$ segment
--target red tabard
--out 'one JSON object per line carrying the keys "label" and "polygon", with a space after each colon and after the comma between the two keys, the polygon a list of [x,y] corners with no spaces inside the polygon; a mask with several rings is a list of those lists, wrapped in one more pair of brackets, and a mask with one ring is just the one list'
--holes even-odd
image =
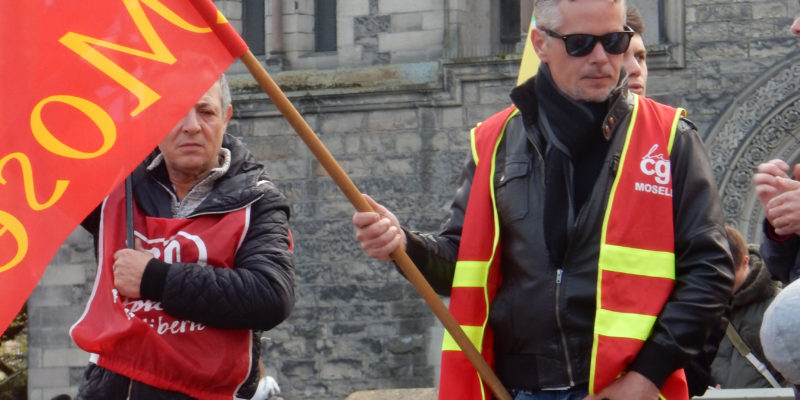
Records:
{"label": "red tabard", "polygon": [[[236,391],[246,378],[251,367],[251,331],[212,328],[196,322],[176,319],[164,311],[160,302],[120,297],[114,286],[112,268],[114,251],[125,247],[125,198],[123,188],[118,188],[104,201],[101,221],[97,276],[92,293],[84,314],[72,328],[70,332],[77,346],[97,356],[92,357],[98,365],[152,386],[168,390],[178,391],[201,399],[232,399]],[[174,262],[195,263],[223,268],[232,268],[235,254],[247,230],[250,207],[227,214],[211,215],[188,219],[172,219],[147,217],[135,209],[135,235],[158,259],[170,263]]]}
{"label": "red tabard", "polygon": [[[604,230],[605,243],[601,243],[598,282],[598,294],[590,393],[598,393],[624,374],[641,350],[661,311],[673,292],[676,262],[675,258],[672,183],[670,159],[672,145],[678,122],[685,111],[660,104],[650,99],[637,96],[638,101],[630,122],[633,126],[629,132],[608,204]],[[678,369],[669,376],[660,389],[660,398],[671,400],[689,399],[684,369]],[[632,322],[642,317],[650,317],[646,332],[638,331]],[[614,333],[598,331],[598,326],[616,326]],[[612,247],[616,249],[613,256],[608,255]]]}
{"label": "red tabard", "polygon": [[[488,324],[488,310],[502,281],[500,262],[500,253],[496,251],[499,241],[499,231],[495,231],[496,226],[494,197],[491,188],[496,145],[505,129],[506,124],[517,108],[511,106],[487,119],[475,128],[473,145],[480,162],[476,161],[476,168],[465,215],[458,257],[458,261],[476,261],[485,262],[482,274],[486,278],[483,287],[452,287],[449,310],[462,328],[471,328],[478,334],[471,339],[481,344],[476,346],[490,367],[494,368],[494,334]],[[490,388],[479,376],[476,370],[463,352],[459,350],[447,350],[443,346],[438,399],[442,400],[459,399],[488,399],[491,393]],[[458,275],[459,263],[456,269]]]}

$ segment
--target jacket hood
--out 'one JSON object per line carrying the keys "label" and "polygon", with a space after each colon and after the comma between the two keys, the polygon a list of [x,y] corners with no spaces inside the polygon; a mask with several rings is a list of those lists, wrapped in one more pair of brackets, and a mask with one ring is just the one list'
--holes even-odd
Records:
{"label": "jacket hood", "polygon": [[734,295],[731,304],[734,309],[746,306],[773,297],[779,290],[777,283],[771,279],[769,271],[765,268],[757,249],[752,247],[749,250],[749,255],[751,259],[750,268],[750,272],[741,287]]}

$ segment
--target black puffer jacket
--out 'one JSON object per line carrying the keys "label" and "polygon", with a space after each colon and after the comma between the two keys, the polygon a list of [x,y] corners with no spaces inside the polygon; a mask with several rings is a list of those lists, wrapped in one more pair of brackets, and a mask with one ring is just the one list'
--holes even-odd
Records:
{"label": "black puffer jacket", "polygon": [[[253,346],[253,364],[250,376],[238,393],[239,397],[249,398],[255,391],[258,380],[259,340],[260,331],[271,329],[287,318],[294,304],[294,269],[288,225],[290,208],[287,200],[268,179],[263,168],[237,138],[225,134],[222,146],[232,152],[229,171],[216,181],[214,188],[205,200],[194,210],[189,218],[205,214],[225,213],[251,206],[249,229],[235,256],[234,268],[210,268],[195,264],[177,263],[169,264],[153,259],[146,268],[140,288],[142,298],[161,302],[164,310],[177,318],[189,320],[218,328],[249,329],[254,331]],[[157,153],[153,153],[132,174],[135,199],[139,208],[148,216],[171,218],[170,197],[173,189],[163,164],[152,171],[146,169]],[[121,385],[127,390],[127,378],[93,365],[86,372],[86,381],[82,384],[81,392],[95,394],[83,398],[116,399],[114,389]],[[148,394],[140,398],[186,399],[185,395],[149,388],[140,388],[139,392]],[[98,209],[84,221],[83,226],[97,238],[100,214]],[[109,391],[102,391],[105,385]]]}
{"label": "black puffer jacket", "polygon": [[[569,193],[550,210],[546,210],[548,155],[552,149],[541,128],[536,80],[546,78],[547,70],[540,70],[538,76],[512,91],[511,98],[522,113],[510,120],[498,148],[494,181],[501,231],[501,256],[503,279],[490,310],[489,321],[495,335],[496,372],[506,387],[532,390],[580,385],[588,383],[595,309],[598,255],[603,216],[631,113],[633,96],[624,91],[618,92],[606,106],[604,117],[589,131],[569,131],[588,135],[583,139],[593,143],[586,157],[572,159],[565,170],[574,177],[567,182],[588,182],[582,185],[568,187]],[[694,126],[681,119],[670,158],[673,185],[676,279],[673,292],[656,322],[651,335],[629,368],[643,374],[658,386],[675,370],[680,368],[702,348],[712,322],[721,316],[732,288],[732,262],[727,243],[717,191],[705,150]],[[475,165],[469,157],[462,176],[463,182],[456,195],[443,231],[437,235],[408,234],[407,252],[436,290],[446,296],[450,291],[467,201],[470,192]],[[548,96],[547,102],[564,102],[562,114],[549,116],[553,130],[563,130],[585,118],[591,126],[593,111],[576,103]],[[562,212],[566,222],[565,236],[552,240],[554,229],[545,222],[551,212]],[[551,242],[565,250],[554,262]],[[574,209],[575,197],[586,196],[581,208]],[[608,140],[601,139],[607,126]]]}

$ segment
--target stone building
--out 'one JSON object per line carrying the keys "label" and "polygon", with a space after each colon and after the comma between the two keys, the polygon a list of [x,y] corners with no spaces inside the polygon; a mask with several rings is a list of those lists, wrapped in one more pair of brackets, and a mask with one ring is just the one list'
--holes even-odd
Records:
{"label": "stone building", "polygon": [[[468,131],[472,126],[508,104],[508,92],[516,81],[523,35],[530,13],[530,0],[325,0],[216,0],[217,5],[239,29],[257,55],[359,189],[393,209],[404,224],[414,230],[435,231],[442,224],[468,150]],[[436,386],[441,327],[415,289],[391,265],[369,260],[361,251],[351,229],[352,206],[241,65],[235,64],[228,72],[234,88],[235,119],[229,132],[243,138],[293,204],[292,226],[296,255],[297,305],[290,319],[265,335],[267,373],[277,378],[286,399],[342,399],[356,390]],[[777,157],[797,162],[800,158],[800,51],[788,28],[800,9],[796,0],[629,0],[638,4],[646,18],[650,73],[648,95],[687,109],[689,118],[696,123],[711,156],[728,222],[738,227],[750,241],[758,241],[761,215],[750,177],[758,162]],[[59,393],[73,394],[89,356],[75,347],[68,335],[69,326],[80,316],[93,283],[94,263],[91,239],[78,228],[61,248],[29,301],[29,399],[46,400]]]}

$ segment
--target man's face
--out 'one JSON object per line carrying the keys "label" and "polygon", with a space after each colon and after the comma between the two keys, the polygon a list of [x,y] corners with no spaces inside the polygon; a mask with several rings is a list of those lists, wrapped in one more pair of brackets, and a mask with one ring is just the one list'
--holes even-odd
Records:
{"label": "man's face", "polygon": [[[618,82],[623,58],[623,54],[614,55],[608,54],[598,42],[590,53],[581,57],[574,57],[567,54],[564,41],[558,38],[551,38],[543,31],[534,29],[533,44],[541,60],[549,65],[552,77],[557,87],[575,100],[597,102],[604,101]],[[560,1],[558,7],[563,17],[563,22],[560,27],[551,27],[561,35],[581,34],[603,35],[607,33],[623,31],[625,13],[621,2],[613,2],[609,0],[577,0],[573,1]]]}
{"label": "man's face", "polygon": [[219,152],[225,131],[232,114],[230,105],[226,110],[222,109],[221,91],[219,83],[215,83],[194,106],[173,128],[164,140],[158,146],[162,153],[171,178],[201,179],[212,169],[219,166]]}
{"label": "man's face", "polygon": [[628,84],[629,90],[637,94],[644,96],[646,91],[646,85],[648,70],[647,71],[646,58],[647,52],[641,36],[639,33],[633,35],[629,47],[624,56],[623,65],[628,75]]}

